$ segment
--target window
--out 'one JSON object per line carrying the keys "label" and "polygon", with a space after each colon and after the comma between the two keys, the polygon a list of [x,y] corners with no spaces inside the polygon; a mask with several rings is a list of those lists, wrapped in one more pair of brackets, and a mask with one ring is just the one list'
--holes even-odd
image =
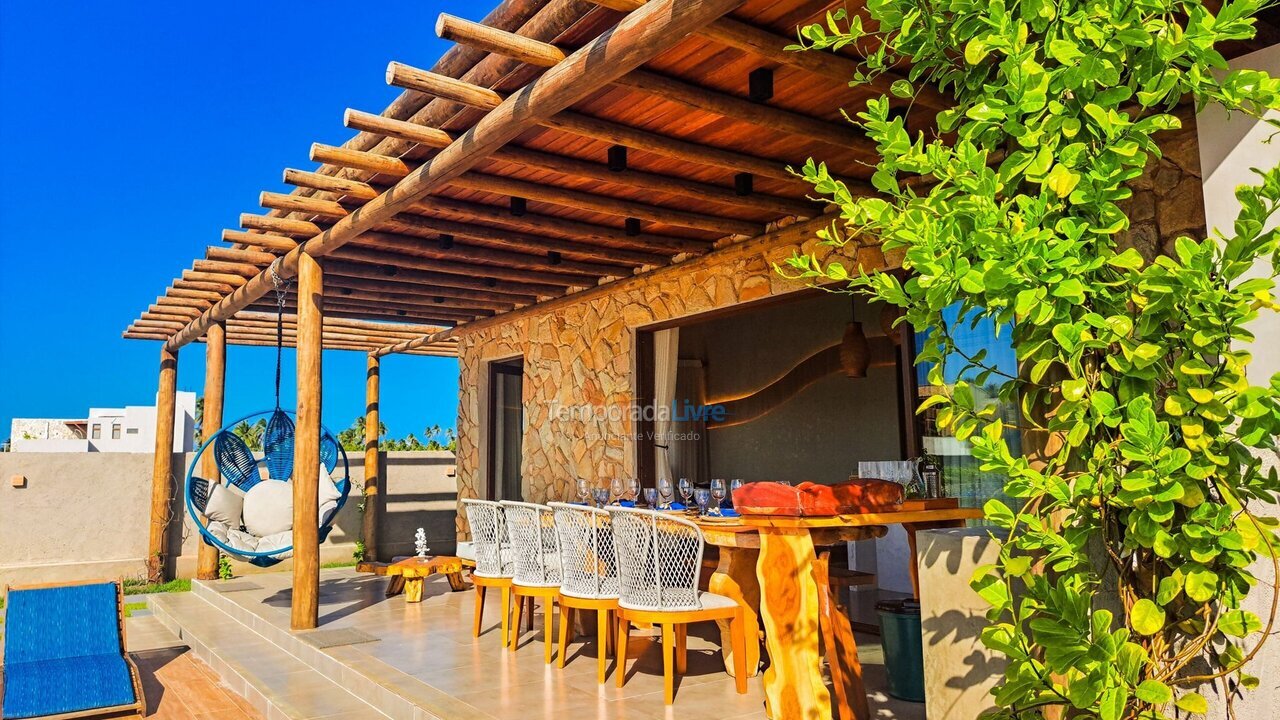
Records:
{"label": "window", "polygon": [[139,432],[138,428],[136,428],[130,427],[132,428],[127,428],[125,432],[129,435],[135,435]]}
{"label": "window", "polygon": [[101,424],[93,424],[91,430],[91,439],[97,440],[101,438]]}
{"label": "window", "polygon": [[112,423],[111,438],[114,440],[119,440],[121,437],[121,426],[117,423]]}
{"label": "window", "polygon": [[[993,321],[987,317],[974,325],[969,317],[961,318],[958,303],[944,311],[944,319],[957,346],[957,356],[947,361],[945,383],[949,385],[961,379],[973,382],[980,371],[972,369],[960,375],[965,363],[960,353],[972,357],[982,350],[986,350],[984,364],[997,370],[984,386],[973,388],[976,397],[982,402],[999,406],[999,415],[1014,428],[1018,425],[1019,411],[1016,402],[1004,402],[997,396],[997,389],[1007,378],[1002,375],[1018,376],[1018,366],[1012,344],[1012,327],[1006,326],[997,329]],[[1002,475],[983,472],[971,455],[968,443],[957,440],[949,430],[940,430],[936,425],[936,411],[927,410],[921,418],[919,430],[924,451],[938,458],[942,463],[944,488],[947,495],[960,498],[964,507],[981,507],[989,498],[1007,500],[1002,491],[1004,479]],[[923,363],[916,366],[917,403],[942,391],[944,386],[928,385],[928,375],[934,364]],[[1005,443],[1016,457],[1022,450],[1022,438],[1017,428],[1005,432]],[[924,342],[926,335],[919,332],[914,339],[918,346]]]}

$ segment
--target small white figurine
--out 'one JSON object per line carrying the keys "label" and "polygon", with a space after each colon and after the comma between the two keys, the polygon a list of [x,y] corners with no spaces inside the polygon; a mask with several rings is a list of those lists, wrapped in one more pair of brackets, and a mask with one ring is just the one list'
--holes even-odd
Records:
{"label": "small white figurine", "polygon": [[415,546],[418,558],[427,558],[427,542],[424,528],[419,527],[415,534]]}

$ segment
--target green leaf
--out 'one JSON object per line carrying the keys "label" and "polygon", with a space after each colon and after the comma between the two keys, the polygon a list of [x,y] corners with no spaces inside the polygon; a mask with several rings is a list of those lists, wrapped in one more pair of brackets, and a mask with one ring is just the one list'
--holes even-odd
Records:
{"label": "green leaf", "polygon": [[914,96],[914,90],[912,85],[908,80],[900,79],[893,82],[890,88],[891,93],[895,96],[901,98],[909,98]]}
{"label": "green leaf", "polygon": [[1201,694],[1194,692],[1186,692],[1178,698],[1175,704],[1178,708],[1186,712],[1197,714],[1206,714],[1209,709],[1207,700]]}
{"label": "green leaf", "polygon": [[1166,617],[1165,610],[1157,605],[1149,599],[1143,598],[1135,603],[1130,614],[1130,623],[1133,629],[1141,635],[1148,636],[1154,635],[1163,629]]}
{"label": "green leaf", "polygon": [[1218,627],[1226,635],[1243,638],[1262,629],[1263,625],[1259,617],[1253,613],[1241,610],[1233,610],[1223,614],[1219,620]]}
{"label": "green leaf", "polygon": [[1213,571],[1201,565],[1192,565],[1186,572],[1186,577],[1184,589],[1187,596],[1194,601],[1202,603],[1207,602],[1216,594],[1218,583],[1218,575]]}
{"label": "green leaf", "polygon": [[1128,248],[1122,252],[1108,259],[1107,263],[1113,267],[1124,269],[1137,270],[1142,268],[1145,262],[1140,253],[1135,248]]}
{"label": "green leaf", "polygon": [[1061,164],[1056,164],[1045,179],[1045,185],[1059,197],[1068,197],[1076,187],[1080,180],[1080,176]]}
{"label": "green leaf", "polygon": [[964,55],[966,62],[971,65],[977,65],[987,55],[988,49],[983,39],[979,38],[973,38],[966,44]]}
{"label": "green leaf", "polygon": [[1173,699],[1173,694],[1171,689],[1165,684],[1157,680],[1152,679],[1148,679],[1139,684],[1135,691],[1135,696],[1140,700],[1155,705],[1165,705]]}

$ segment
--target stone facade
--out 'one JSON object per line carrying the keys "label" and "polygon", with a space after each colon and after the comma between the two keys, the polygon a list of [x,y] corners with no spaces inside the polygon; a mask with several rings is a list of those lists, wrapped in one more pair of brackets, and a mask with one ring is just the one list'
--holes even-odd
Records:
{"label": "stone facade", "polygon": [[[535,502],[567,498],[575,475],[587,478],[629,477],[636,473],[633,428],[629,415],[635,393],[636,329],[799,290],[806,286],[782,277],[772,267],[796,252],[830,252],[816,241],[814,233],[824,222],[809,220],[715,252],[571,296],[539,310],[476,329],[459,337],[460,391],[458,418],[458,490],[461,498],[486,496],[486,451],[481,423],[487,400],[488,362],[521,356],[524,364],[523,400],[525,413],[522,471],[524,498]],[[889,266],[877,247],[843,248],[868,270]],[[458,531],[465,532],[461,515]]]}
{"label": "stone facade", "polygon": [[1160,254],[1173,255],[1173,241],[1182,234],[1202,239],[1206,232],[1206,215],[1202,190],[1200,157],[1195,118],[1188,113],[1179,113],[1183,127],[1160,138],[1163,157],[1149,163],[1144,174],[1129,183],[1135,194],[1119,206],[1130,219],[1130,229],[1120,237],[1121,247],[1133,247],[1149,260]]}

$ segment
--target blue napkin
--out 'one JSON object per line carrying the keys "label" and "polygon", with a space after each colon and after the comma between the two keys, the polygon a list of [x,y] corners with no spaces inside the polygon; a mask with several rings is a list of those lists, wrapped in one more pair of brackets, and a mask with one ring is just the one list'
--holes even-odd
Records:
{"label": "blue napkin", "polygon": [[627,508],[635,508],[637,504],[633,501],[627,500],[619,500],[619,506]]}
{"label": "blue napkin", "polygon": [[726,508],[722,507],[720,511],[720,517],[740,517],[740,513],[734,509],[730,508]]}
{"label": "blue napkin", "polygon": [[678,502],[674,502],[670,505],[669,509],[674,510],[686,510],[686,506],[683,504]]}

